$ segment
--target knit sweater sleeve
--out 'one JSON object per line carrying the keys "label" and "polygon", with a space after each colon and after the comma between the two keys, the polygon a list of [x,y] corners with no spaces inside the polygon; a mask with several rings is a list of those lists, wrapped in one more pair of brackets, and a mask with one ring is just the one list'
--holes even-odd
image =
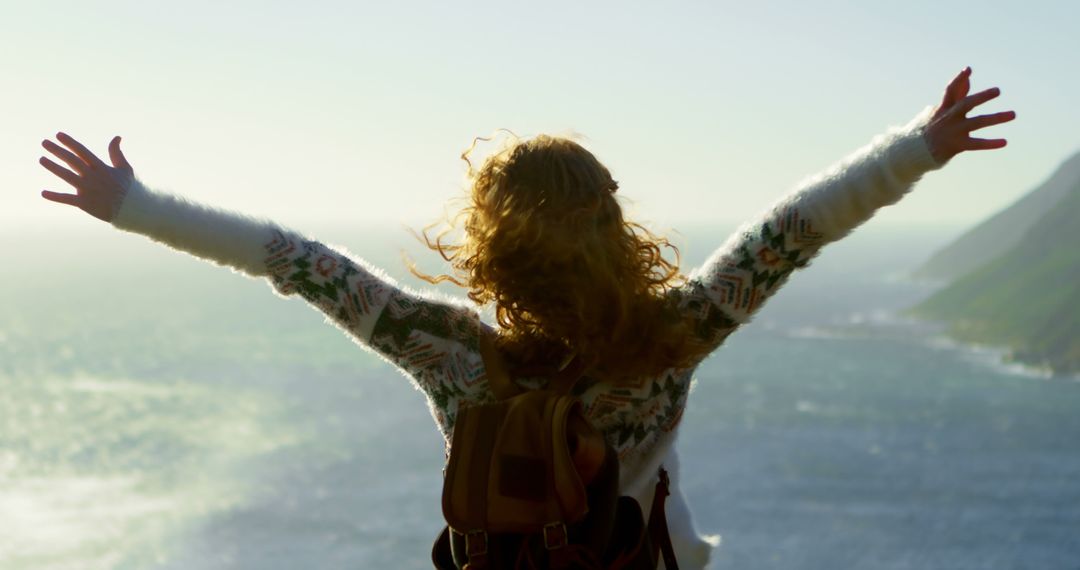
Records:
{"label": "knit sweater sleeve", "polygon": [[427,395],[436,421],[446,433],[452,424],[452,413],[461,403],[486,397],[480,386],[485,374],[477,342],[483,326],[475,310],[461,303],[411,291],[340,246],[330,246],[268,221],[200,204],[172,194],[151,190],[136,179],[127,191],[112,222],[116,228],[141,234],[174,248],[253,277],[266,278],[280,296],[299,295],[364,348],[372,350],[396,366]]}
{"label": "knit sweater sleeve", "polygon": [[736,232],[698,268],[691,273],[686,284],[672,292],[677,304],[695,323],[697,340],[714,349],[740,325],[746,323],[785,282],[794,270],[807,266],[825,244],[840,239],[872,216],[877,209],[898,202],[925,173],[941,167],[930,153],[923,133],[933,110],[928,107],[905,126],[892,128],[823,172],[804,181],[791,193]]}

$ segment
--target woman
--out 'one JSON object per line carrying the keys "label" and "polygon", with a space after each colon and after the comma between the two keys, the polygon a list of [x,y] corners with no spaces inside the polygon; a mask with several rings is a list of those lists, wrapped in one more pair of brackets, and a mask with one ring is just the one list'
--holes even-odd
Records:
{"label": "woman", "polygon": [[959,152],[1002,148],[1006,140],[971,138],[972,131],[1015,119],[1013,111],[967,118],[969,112],[1000,94],[996,88],[968,95],[971,70],[967,67],[950,83],[938,108],[925,110],[905,127],[890,131],[798,189],[735,235],[685,280],[660,253],[667,242],[624,220],[614,196],[618,184],[590,152],[568,140],[543,136],[511,144],[469,172],[471,204],[463,211],[465,241],[455,244],[428,241],[455,269],[454,275],[427,279],[451,279],[466,287],[474,303],[494,305],[497,325],[484,324],[473,307],[406,290],[362,261],[269,222],[203,206],[151,190],[137,180],[115,137],[108,146],[112,167],[63,132],[42,145],[69,168],[43,157],[40,164],[77,189],[74,194],[42,191],[44,199],[76,207],[123,230],[140,233],[178,249],[268,280],[280,295],[300,294],[351,336],[401,369],[426,394],[433,417],[448,442],[458,408],[492,400],[477,339],[494,333],[505,361],[520,371],[522,385],[538,386],[561,364],[578,354],[591,364],[578,388],[589,418],[620,456],[620,490],[648,508],[660,464],[671,474],[671,494],[666,513],[677,557],[682,568],[703,568],[709,560],[710,541],[697,535],[679,485],[679,465],[673,444],[694,370],[703,358],[757,311],[796,268],[805,267],[823,245],[844,236],[881,207],[898,201],[924,173],[942,166]]}

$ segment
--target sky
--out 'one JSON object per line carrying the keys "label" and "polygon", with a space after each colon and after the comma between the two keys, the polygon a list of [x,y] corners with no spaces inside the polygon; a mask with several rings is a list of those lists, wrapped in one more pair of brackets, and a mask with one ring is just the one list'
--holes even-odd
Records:
{"label": "sky", "polygon": [[314,231],[323,223],[421,225],[441,217],[449,199],[462,195],[465,166],[458,156],[475,138],[505,127],[521,135],[575,133],[613,171],[632,217],[661,229],[685,224],[728,225],[754,215],[813,174],[940,99],[946,83],[965,66],[973,67],[973,90],[999,85],[1003,96],[983,107],[988,112],[1014,109],[1018,120],[982,132],[1010,140],[1006,150],[962,154],[879,217],[896,224],[973,224],[1012,202],[1044,180],[1060,162],[1080,149],[1079,1],[909,1],[516,2],[76,1],[4,2],[0,6],[0,106],[0,227],[88,228],[102,223],[74,209],[42,200],[40,190],[69,188],[37,164],[42,140],[63,129],[105,157],[107,140],[118,133],[137,176],[152,187]]}

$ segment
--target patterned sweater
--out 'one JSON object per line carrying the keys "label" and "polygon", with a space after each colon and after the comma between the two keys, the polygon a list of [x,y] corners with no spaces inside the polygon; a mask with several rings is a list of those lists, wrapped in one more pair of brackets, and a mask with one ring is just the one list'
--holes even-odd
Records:
{"label": "patterned sweater", "polygon": [[[136,179],[129,188],[112,223],[118,228],[142,234],[172,247],[257,277],[265,277],[280,296],[299,295],[357,342],[399,368],[426,395],[433,418],[448,442],[458,408],[492,400],[478,346],[479,334],[492,329],[469,304],[409,290],[341,247],[332,247],[266,221],[198,204],[168,193],[153,191]],[[714,348],[750,318],[796,269],[805,267],[825,244],[840,238],[871,217],[877,208],[897,202],[925,172],[940,167],[930,155],[923,134],[930,108],[902,128],[893,128],[818,176],[809,179],[785,198],[736,232],[680,287],[669,292],[675,304],[696,323],[696,333]],[[619,454],[621,492],[635,497],[647,512],[658,467],[663,464],[671,475],[671,493],[667,506],[670,530],[681,568],[704,568],[717,538],[698,536],[679,486],[679,464],[673,443],[687,400],[695,366],[670,370],[634,385],[617,387],[600,381],[578,383],[587,414]],[[521,379],[523,385],[535,387],[542,379]]]}

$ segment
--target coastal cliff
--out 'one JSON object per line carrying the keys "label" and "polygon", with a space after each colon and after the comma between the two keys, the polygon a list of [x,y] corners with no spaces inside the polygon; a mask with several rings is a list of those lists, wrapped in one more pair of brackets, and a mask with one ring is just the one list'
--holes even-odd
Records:
{"label": "coastal cliff", "polygon": [[[1080,154],[1066,162],[1050,180],[1011,206],[977,226],[951,245],[939,252],[917,272],[916,276],[952,277],[950,283],[911,311],[914,315],[948,323],[951,335],[960,340],[1008,347],[1014,360],[1048,369],[1057,374],[1080,374]],[[1008,236],[1019,234],[1002,252],[994,251],[1002,245],[990,232],[1008,223],[1022,224],[1037,209],[1045,210],[1017,233],[1013,227]],[[965,249],[977,259],[959,259]],[[958,271],[943,271],[951,263]],[[1059,194],[1055,200],[1047,200],[1052,194]]]}
{"label": "coastal cliff", "polygon": [[1064,162],[1041,184],[1008,207],[983,221],[937,252],[913,273],[915,278],[942,280],[954,280],[1005,254],[1020,242],[1028,230],[1037,224],[1041,218],[1080,184],[1080,151]]}

